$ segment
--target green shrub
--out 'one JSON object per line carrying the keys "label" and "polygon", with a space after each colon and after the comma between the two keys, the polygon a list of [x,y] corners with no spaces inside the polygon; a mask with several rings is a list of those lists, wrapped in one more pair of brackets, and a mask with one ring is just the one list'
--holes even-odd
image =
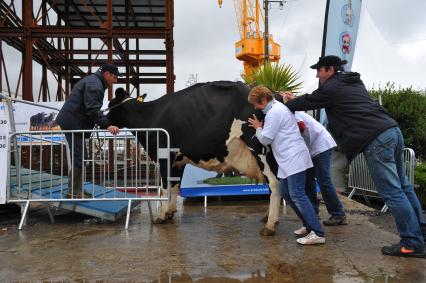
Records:
{"label": "green shrub", "polygon": [[426,91],[415,90],[411,87],[407,88],[401,88],[397,89],[393,83],[389,83],[383,88],[369,90],[370,95],[376,99],[377,99],[381,96],[383,106],[398,123],[404,136],[406,146],[414,149],[417,158],[424,160],[426,159]]}
{"label": "green shrub", "polygon": [[426,163],[422,163],[424,164],[417,165],[415,168],[415,173],[414,171],[415,179],[414,177],[415,183],[415,190],[423,207],[426,207]]}

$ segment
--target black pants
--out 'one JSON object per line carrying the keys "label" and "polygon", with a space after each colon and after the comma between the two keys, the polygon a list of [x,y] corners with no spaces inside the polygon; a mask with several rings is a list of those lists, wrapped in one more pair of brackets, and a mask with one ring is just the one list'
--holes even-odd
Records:
{"label": "black pants", "polygon": [[306,177],[305,192],[312,204],[316,213],[318,214],[319,210],[319,202],[317,194],[316,187],[315,172],[314,167],[313,167],[306,169]]}

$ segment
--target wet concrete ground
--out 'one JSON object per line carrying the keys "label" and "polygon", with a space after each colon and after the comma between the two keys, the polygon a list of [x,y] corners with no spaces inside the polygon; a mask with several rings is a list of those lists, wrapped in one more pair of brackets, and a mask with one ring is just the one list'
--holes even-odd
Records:
{"label": "wet concrete ground", "polygon": [[[53,282],[84,281],[113,282],[120,281],[157,282],[225,282],[363,282],[426,282],[426,259],[410,259],[381,256],[380,246],[396,243],[399,237],[391,231],[387,231],[374,224],[378,217],[384,217],[385,221],[394,221],[388,216],[376,216],[376,212],[358,203],[344,199],[350,222],[348,226],[325,227],[327,243],[321,246],[299,246],[292,231],[300,227],[300,222],[289,207],[283,209],[276,235],[272,237],[259,236],[258,232],[262,226],[259,220],[267,208],[267,201],[223,202],[219,204],[212,204],[205,210],[201,203],[179,204],[179,210],[171,224],[151,226],[145,204],[141,215],[139,209],[134,210],[128,232],[124,230],[124,220],[120,223],[96,223],[77,215],[56,216],[56,224],[50,224],[46,213],[42,211],[30,216],[29,226],[18,232],[16,225],[6,224],[0,226],[0,281],[42,281]],[[328,216],[323,209],[320,216],[324,219]]]}

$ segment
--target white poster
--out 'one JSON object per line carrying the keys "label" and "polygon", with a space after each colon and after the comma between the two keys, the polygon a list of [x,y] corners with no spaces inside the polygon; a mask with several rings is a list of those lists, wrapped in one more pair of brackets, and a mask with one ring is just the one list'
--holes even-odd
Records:
{"label": "white poster", "polygon": [[6,189],[7,173],[8,163],[7,165],[8,160],[7,156],[8,150],[9,125],[9,118],[7,104],[3,102],[0,102],[0,169],[0,204],[6,204]]}
{"label": "white poster", "polygon": [[347,60],[348,62],[344,67],[345,71],[350,71],[353,59],[355,48],[360,17],[361,6],[362,0],[330,0],[327,4],[326,19],[324,31],[323,55],[334,55],[338,56],[343,60]]}
{"label": "white poster", "polygon": [[[58,111],[43,107],[46,106],[58,108],[62,108],[63,102],[47,102],[39,103],[40,106],[29,105],[17,102],[19,103],[13,103],[13,112],[15,123],[15,128],[16,132],[24,132],[46,130],[58,130],[55,120]],[[6,102],[0,102],[0,181],[0,204],[6,204],[6,194],[7,178],[9,167],[7,155],[10,144],[9,145],[9,140],[11,133],[9,112],[8,107]],[[17,142],[24,142],[29,141],[29,136],[17,138]],[[63,135],[53,135],[51,139],[58,141],[63,139]]]}

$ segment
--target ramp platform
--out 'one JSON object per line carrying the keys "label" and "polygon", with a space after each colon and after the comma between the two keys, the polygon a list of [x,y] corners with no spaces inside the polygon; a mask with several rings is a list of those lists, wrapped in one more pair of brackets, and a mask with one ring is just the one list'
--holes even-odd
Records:
{"label": "ramp platform", "polygon": [[[46,173],[39,174],[41,172],[22,168],[19,170],[22,177],[21,188],[18,190],[18,178],[16,172],[16,168],[12,167],[10,173],[10,193],[14,198],[23,199],[42,199],[58,199],[66,199],[64,197],[68,187],[68,178]],[[55,207],[58,209],[63,209],[95,217],[98,217],[106,220],[115,221],[125,215],[128,205],[128,200],[105,200],[101,201],[96,200],[92,201],[77,201],[73,202],[69,201],[65,202],[57,201],[49,202],[50,207]],[[88,182],[84,183],[84,190],[88,193],[93,194],[95,199],[124,198],[137,198],[136,194],[120,191],[114,188],[108,188]],[[139,201],[132,201],[132,207],[138,206]]]}

